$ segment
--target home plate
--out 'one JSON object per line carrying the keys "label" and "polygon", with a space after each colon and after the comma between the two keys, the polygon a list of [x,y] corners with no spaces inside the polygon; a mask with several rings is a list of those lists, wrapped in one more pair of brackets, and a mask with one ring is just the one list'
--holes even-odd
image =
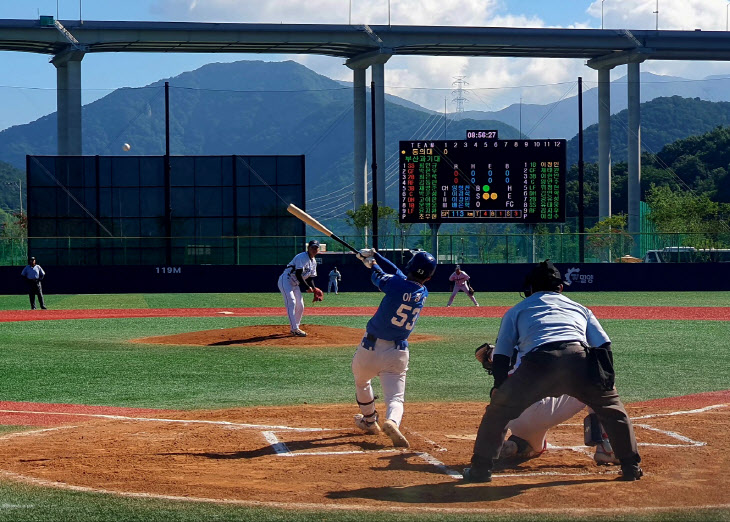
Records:
{"label": "home plate", "polygon": [[232,315],[233,313],[234,312],[227,311],[220,311],[216,313],[221,314]]}
{"label": "home plate", "polygon": [[472,441],[476,440],[476,434],[458,435],[450,435],[448,434],[444,436],[449,439],[466,440],[470,440]]}

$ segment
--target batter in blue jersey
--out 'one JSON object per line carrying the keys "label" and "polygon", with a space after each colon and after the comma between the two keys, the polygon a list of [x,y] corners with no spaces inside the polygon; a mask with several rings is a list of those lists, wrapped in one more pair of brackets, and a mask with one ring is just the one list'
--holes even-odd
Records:
{"label": "batter in blue jersey", "polygon": [[409,447],[408,439],[400,432],[403,409],[406,376],[409,361],[408,338],[414,328],[429,292],[423,284],[430,279],[436,268],[436,259],[430,254],[422,251],[415,253],[402,272],[392,263],[371,249],[362,249],[357,256],[365,266],[372,270],[371,279],[374,285],[385,294],[375,314],[367,324],[366,333],[353,358],[352,368],[356,389],[356,400],[362,413],[355,415],[355,426],[368,434],[378,434],[381,430],[371,382],[374,377],[379,377],[385,398],[386,414],[382,429],[398,447]]}

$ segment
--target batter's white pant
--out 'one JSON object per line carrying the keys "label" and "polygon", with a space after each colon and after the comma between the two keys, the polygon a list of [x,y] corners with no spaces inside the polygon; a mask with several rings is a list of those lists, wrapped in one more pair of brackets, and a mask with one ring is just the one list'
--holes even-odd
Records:
{"label": "batter's white pant", "polygon": [[458,292],[462,291],[466,293],[469,298],[470,298],[474,305],[478,306],[478,303],[474,296],[468,294],[468,290],[466,287],[455,285],[449,300],[447,306],[451,306],[454,299]]}
{"label": "batter's white pant", "polygon": [[338,284],[337,280],[330,280],[328,284],[328,288],[327,293],[329,294],[331,290],[331,289],[334,285],[334,290],[337,295],[338,291]]}
{"label": "batter's white pant", "polygon": [[522,414],[507,425],[512,434],[527,441],[534,450],[540,451],[545,447],[546,437],[548,430],[569,419],[587,406],[583,403],[569,395],[563,395],[559,397],[548,397],[540,400],[524,410]]}
{"label": "batter's white pant", "polygon": [[304,304],[303,297],[300,290],[299,285],[292,284],[288,274],[283,273],[278,280],[278,287],[283,297],[290,324],[291,330],[299,329],[304,309]]}
{"label": "batter's white pant", "polygon": [[372,378],[379,377],[386,404],[386,416],[384,420],[393,420],[399,427],[403,416],[405,387],[409,358],[409,351],[397,349],[393,341],[377,339],[372,350],[365,349],[362,345],[358,346],[351,365],[356,387],[356,398],[362,414],[366,417],[372,415],[375,410],[374,395],[371,383]]}

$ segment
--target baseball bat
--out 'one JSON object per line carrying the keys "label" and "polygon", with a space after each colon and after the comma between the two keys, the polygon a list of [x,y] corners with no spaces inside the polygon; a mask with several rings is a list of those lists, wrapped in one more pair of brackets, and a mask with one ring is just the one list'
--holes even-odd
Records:
{"label": "baseball bat", "polygon": [[302,210],[292,204],[288,204],[287,211],[305,223],[348,248],[354,253],[358,253],[359,251],[351,245],[333,233],[326,227],[318,221]]}

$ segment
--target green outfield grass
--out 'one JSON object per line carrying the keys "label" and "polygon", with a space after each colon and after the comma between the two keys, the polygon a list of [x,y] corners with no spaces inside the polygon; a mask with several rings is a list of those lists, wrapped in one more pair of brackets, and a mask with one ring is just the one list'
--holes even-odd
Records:
{"label": "green outfield grass", "polygon": [[[0,323],[0,396],[3,400],[185,409],[311,403],[352,403],[353,384],[349,366],[354,346],[301,350],[290,348],[225,346],[213,347],[170,346],[128,343],[131,338],[258,324],[287,324],[279,294],[127,294],[123,295],[48,295],[46,304],[54,309],[281,306],[281,315],[259,318],[238,317],[109,319]],[[614,342],[618,390],[626,402],[727,389],[730,372],[730,322],[603,320],[603,325]],[[450,520],[533,520],[532,516],[482,515],[408,515],[393,513],[294,512],[223,505],[135,499],[41,488],[0,481],[0,520],[287,520],[301,521],[318,520]],[[477,345],[495,339],[500,319],[422,316],[415,331],[442,336],[441,341],[412,344],[407,401],[485,401],[492,382],[472,356]],[[587,305],[728,306],[730,292],[690,293],[575,293],[570,296]],[[730,520],[729,510],[666,513],[590,516],[590,520]],[[381,295],[373,293],[331,295],[324,303],[333,306],[377,306]],[[364,329],[367,317],[307,316],[304,322]],[[520,298],[514,294],[481,293],[482,305],[512,306]],[[24,309],[28,298],[24,296],[0,296],[0,309]],[[428,305],[446,304],[448,293],[430,296]],[[539,515],[546,522],[570,517]],[[456,304],[467,305],[466,296],[459,296]],[[2,427],[0,433],[14,428]]]}

